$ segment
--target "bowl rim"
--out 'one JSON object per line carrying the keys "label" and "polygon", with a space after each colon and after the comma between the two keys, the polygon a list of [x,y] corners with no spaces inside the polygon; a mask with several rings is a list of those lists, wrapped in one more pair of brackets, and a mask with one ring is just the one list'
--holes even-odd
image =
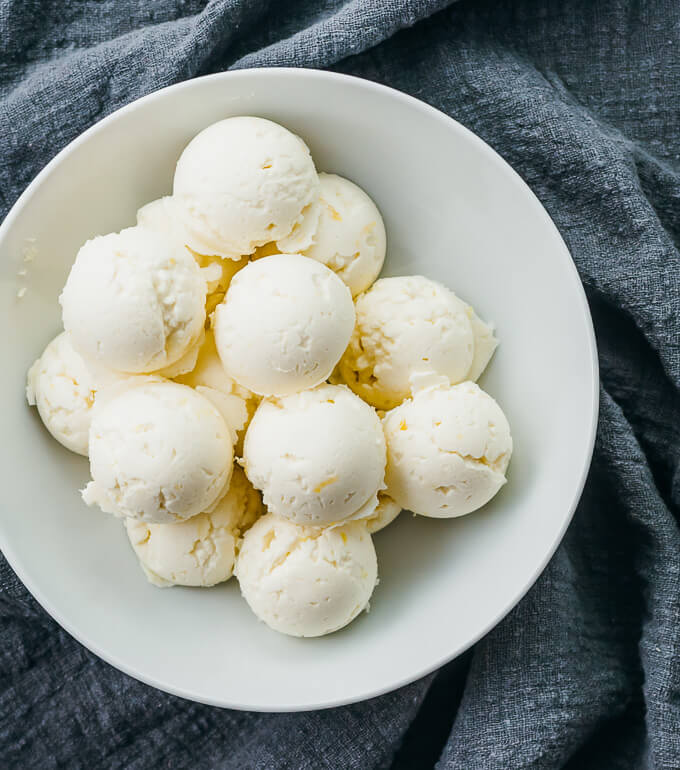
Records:
{"label": "bowl rim", "polygon": [[48,602],[0,531],[0,548],[11,568],[38,603],[64,630],[97,657],[136,680],[166,693],[206,705],[237,710],[271,713],[313,711],[352,704],[383,695],[410,684],[440,668],[470,648],[494,628],[521,601],[543,572],[562,540],[582,495],[592,461],[599,415],[599,370],[596,339],[591,315],[585,291],[571,254],[555,223],[530,187],[505,159],[480,137],[453,118],[431,105],[398,89],[356,76],[310,68],[280,67],[262,67],[227,71],[205,75],[163,87],[136,99],[106,116],[81,133],[58,152],[37,174],[15,202],[0,226],[0,242],[13,227],[14,221],[49,174],[82,144],[122,116],[165,96],[167,92],[179,92],[205,80],[242,79],[246,82],[260,77],[314,79],[342,82],[380,94],[386,95],[443,123],[468,141],[478,145],[489,157],[499,172],[519,183],[536,214],[545,220],[559,245],[557,258],[563,260],[574,281],[586,324],[591,367],[591,418],[586,451],[581,459],[579,479],[567,507],[567,513],[554,539],[522,589],[470,639],[417,671],[360,695],[343,697],[301,705],[269,707],[255,704],[233,702],[226,698],[208,698],[187,688],[174,687],[147,675],[102,649],[62,617],[60,612]]}

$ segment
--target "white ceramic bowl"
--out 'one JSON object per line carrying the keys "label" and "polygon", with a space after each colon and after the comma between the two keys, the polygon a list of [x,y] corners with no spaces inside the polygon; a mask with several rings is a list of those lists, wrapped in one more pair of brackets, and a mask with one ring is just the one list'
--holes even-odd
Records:
{"label": "white ceramic bowl", "polygon": [[[560,542],[581,492],[592,452],[597,413],[597,366],[592,326],[582,287],[567,249],[545,210],[517,174],[481,140],[447,116],[406,95],[366,81],[317,71],[274,69],[233,72],[197,79],[152,94],[107,117],[70,144],[37,176],[0,227],[0,282],[3,431],[1,474],[0,546],[16,572],[44,608],[79,641],[114,666],[158,688],[209,704],[266,711],[315,709],[368,698],[415,680],[462,652],[498,622],[531,586]],[[405,514],[376,538],[380,577],[369,611],[342,631],[321,639],[289,639],[260,624],[240,596],[236,579],[216,589],[156,589],[145,581],[119,521],[82,504],[77,490],[88,480],[87,462],[55,444],[24,400],[25,371],[60,327],[58,296],[79,246],[88,238],[133,224],[137,207],[170,191],[175,162],[190,137],[215,120],[240,114],[264,116],[284,124],[307,140],[319,169],[347,176],[367,190],[383,212],[388,235],[387,275],[421,273],[445,283],[497,324],[501,345],[481,383],[501,403],[512,425],[515,448],[507,485],[487,508],[458,520],[417,519]],[[33,262],[22,263],[26,247],[36,252]]]}

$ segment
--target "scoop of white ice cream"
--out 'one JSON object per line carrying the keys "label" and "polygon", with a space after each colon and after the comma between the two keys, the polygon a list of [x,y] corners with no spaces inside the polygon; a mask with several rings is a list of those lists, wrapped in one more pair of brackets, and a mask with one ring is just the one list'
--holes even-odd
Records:
{"label": "scoop of white ice cream", "polygon": [[301,225],[286,239],[278,241],[277,246],[283,251],[303,254],[327,265],[347,284],[354,296],[368,289],[378,276],[383,266],[386,249],[386,236],[383,221],[379,211],[369,196],[359,187],[345,178],[332,174],[320,173],[320,202],[309,209]]}
{"label": "scoop of white ice cream", "polygon": [[251,262],[233,278],[224,302],[217,307],[213,319],[217,348],[227,373],[241,385],[258,394],[282,396],[315,386],[327,379],[346,347],[351,335],[355,316],[350,292],[343,282],[326,266],[299,255],[279,254]]}
{"label": "scoop of white ice cream", "polygon": [[89,505],[96,503],[105,512],[157,523],[176,522],[210,510],[225,489],[231,475],[233,455],[232,435],[224,419],[211,402],[189,387],[165,381],[147,383],[125,390],[96,408],[91,424],[89,440],[91,480],[83,491],[83,499]]}
{"label": "scoop of white ice cream", "polygon": [[384,487],[385,445],[380,421],[375,411],[344,387],[328,385],[279,399],[263,401],[256,412],[246,434],[244,445],[244,464],[246,473],[254,486],[262,491],[265,504],[270,511],[300,524],[324,526],[351,518],[361,518],[371,515],[377,504],[377,492]]}
{"label": "scoop of white ice cream", "polygon": [[189,252],[178,247],[158,233],[142,227],[132,227],[117,233],[97,237],[89,241],[80,249],[60,298],[65,329],[71,334],[74,346],[87,357],[108,368],[129,373],[148,373],[167,367],[182,358],[196,341],[204,328],[206,284],[199,267]]}
{"label": "scoop of white ice cream", "polygon": [[245,535],[235,569],[242,593],[254,613],[274,630],[294,636],[313,637],[331,633],[348,624],[367,606],[377,580],[377,561],[374,546],[365,524],[358,522],[349,523],[341,528],[323,529],[300,527],[271,513],[257,521]]}
{"label": "scoop of white ice cream", "polygon": [[195,388],[203,395],[210,399],[223,415],[228,424],[240,440],[259,402],[259,397],[236,383],[226,372],[217,352],[213,333],[209,329],[205,336],[205,340],[199,351],[195,366],[192,371],[175,378],[176,382]]}
{"label": "scoop of white ice cream", "polygon": [[402,509],[388,494],[381,492],[378,495],[378,504],[374,512],[365,520],[369,533],[373,534],[385,528],[397,518]]}
{"label": "scoop of white ice cream", "polygon": [[420,515],[438,518],[454,517],[470,513],[488,502],[506,482],[505,474],[513,447],[508,421],[496,401],[473,383],[467,382],[451,387],[441,387],[422,390],[386,415],[383,422],[388,452],[386,479],[390,495],[402,507]]}
{"label": "scoop of white ice cream", "polygon": [[201,513],[184,522],[163,524],[143,522],[129,517],[125,521],[128,537],[150,582],[161,587],[172,585],[199,586],[212,586],[231,578],[241,536],[264,512],[260,496],[248,481],[240,468],[235,467],[227,492],[210,513]]}
{"label": "scoop of white ice cream", "polygon": [[392,409],[410,395],[415,381],[426,376],[445,376],[453,384],[465,379],[473,360],[474,339],[465,304],[444,286],[421,276],[382,278],[356,300],[356,325],[349,345],[340,362],[340,373],[347,385],[365,400],[381,409]]}
{"label": "scoop of white ice cream", "polygon": [[87,456],[89,431],[96,395],[101,388],[124,379],[124,375],[97,366],[87,361],[74,349],[68,334],[63,332],[50,342],[28,372],[26,392],[29,405],[36,406],[43,422],[54,438],[71,451]]}
{"label": "scoop of white ice cream", "polygon": [[305,209],[318,199],[319,181],[309,150],[300,138],[276,123],[256,117],[234,117],[215,123],[199,133],[184,150],[178,162],[174,179],[174,197],[178,203],[189,247],[200,254],[217,255],[234,260],[251,253],[259,246],[288,236],[304,215]]}
{"label": "scoop of white ice cream", "polygon": [[191,250],[187,245],[188,237],[182,222],[177,201],[173,196],[167,196],[150,202],[137,211],[137,225],[160,233],[169,238],[178,245],[189,250],[200,267],[207,286],[206,307],[207,312],[211,313],[217,305],[221,302],[231,280],[236,273],[247,264],[248,259],[245,257],[240,260],[224,259],[214,255],[201,255]]}

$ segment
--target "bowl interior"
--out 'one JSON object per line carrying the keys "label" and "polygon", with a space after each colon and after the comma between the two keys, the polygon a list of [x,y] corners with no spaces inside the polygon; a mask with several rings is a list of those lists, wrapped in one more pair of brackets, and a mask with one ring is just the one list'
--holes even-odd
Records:
{"label": "bowl interior", "polygon": [[[6,331],[0,343],[6,373],[0,384],[5,426],[0,469],[4,494],[0,514],[0,545],[17,572],[45,608],[72,634],[112,664],[153,685],[204,702],[240,708],[268,710],[307,709],[364,699],[415,679],[459,653],[497,622],[532,584],[561,538],[581,490],[592,448],[596,410],[596,369],[592,328],[583,292],[565,245],[542,207],[517,175],[479,139],[453,121],[413,99],[364,81],[312,71],[254,70],[207,77],[161,91],[114,114],[84,134],[42,172],[0,228],[0,305]],[[59,294],[79,246],[89,237],[134,224],[137,207],[170,191],[174,165],[184,145],[197,131],[214,121],[238,113],[269,117],[298,133],[308,142],[319,169],[347,176],[367,190],[382,210],[389,239],[385,275],[422,274],[442,281],[496,324],[501,344],[480,384],[499,401],[511,423],[515,445],[507,486],[486,509],[458,520],[417,519],[405,513],[375,539],[381,576],[369,612],[342,631],[321,639],[297,640],[276,634],[257,621],[241,598],[235,579],[213,590],[152,588],[139,570],[120,522],[82,504],[77,491],[88,480],[88,463],[53,442],[24,398],[25,371],[60,327]]]}

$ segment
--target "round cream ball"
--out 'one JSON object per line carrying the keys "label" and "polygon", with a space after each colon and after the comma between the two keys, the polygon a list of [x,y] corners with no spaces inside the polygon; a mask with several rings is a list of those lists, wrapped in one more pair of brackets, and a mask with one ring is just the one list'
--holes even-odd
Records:
{"label": "round cream ball", "polygon": [[312,529],[298,526],[271,513],[258,520],[245,536],[238,557],[235,571],[243,596],[257,617],[277,632],[300,637],[314,637],[331,633],[347,625],[367,606],[377,581],[377,559],[372,541],[365,524],[356,521],[335,529]]}
{"label": "round cream ball", "polygon": [[465,305],[455,294],[441,284],[421,276],[382,278],[356,300],[356,325],[349,345],[340,362],[340,374],[350,388],[369,403],[380,409],[391,409],[408,397],[419,379],[442,375],[452,384],[465,380],[472,364],[474,353],[474,336]]}
{"label": "round cream ball", "polygon": [[390,496],[403,508],[424,516],[446,518],[467,514],[486,504],[506,482],[505,474],[511,456],[513,445],[508,421],[496,401],[473,383],[466,382],[455,386],[424,389],[386,415],[383,421],[388,453],[386,481]]}
{"label": "round cream ball", "polygon": [[328,378],[346,347],[352,333],[355,317],[351,295],[344,283],[326,266],[300,255],[278,254],[252,262],[234,276],[223,303],[218,306],[213,317],[216,345],[226,372],[242,386],[259,395],[283,396],[316,386]]}
{"label": "round cream ball", "polygon": [[145,573],[150,582],[161,587],[176,585],[209,587],[227,580],[231,577],[242,534],[264,513],[260,495],[248,481],[240,468],[235,467],[228,489],[211,512],[201,513],[185,521],[165,524],[145,522],[130,518],[125,519],[127,535]]}
{"label": "round cream ball", "polygon": [[277,245],[281,251],[300,253],[325,264],[343,280],[355,296],[368,289],[378,277],[384,262],[386,250],[386,237],[384,224],[381,215],[374,202],[361,188],[349,180],[334,174],[320,173],[320,200],[308,211],[302,224],[286,239],[278,241]]}
{"label": "round cream ball", "polygon": [[189,247],[200,254],[235,259],[254,252],[258,246],[286,237],[302,219],[307,208],[318,199],[319,181],[310,152],[302,140],[282,126],[262,118],[242,116],[222,120],[201,131],[186,147],[179,159],[174,178],[173,196],[176,200]]}
{"label": "round cream ball", "polygon": [[29,405],[36,405],[42,421],[53,437],[69,450],[87,457],[89,431],[96,394],[104,386],[117,382],[122,378],[120,374],[98,367],[87,361],[74,349],[68,334],[63,332],[50,342],[28,372],[26,393]]}
{"label": "round cream ball", "polygon": [[246,433],[244,445],[244,466],[249,479],[261,491],[268,510],[299,524],[325,526],[352,518],[361,518],[371,515],[377,504],[377,494],[384,486],[385,456],[385,441],[379,418],[374,410],[342,386],[323,385],[315,389],[274,400],[264,400],[258,408]]}
{"label": "round cream ball", "polygon": [[142,227],[132,227],[120,232],[97,237],[87,242],[79,251],[60,298],[65,330],[70,333],[74,347],[85,356],[105,367],[127,373],[150,373],[167,367],[182,358],[197,341],[204,328],[206,284],[199,267],[187,250],[178,247],[158,233]]}
{"label": "round cream ball", "polygon": [[89,505],[96,504],[105,512],[156,523],[177,522],[211,509],[223,492],[231,477],[233,454],[232,434],[223,417],[210,401],[189,387],[166,381],[157,381],[126,389],[96,409],[92,419],[89,438],[91,480],[83,491],[83,499]]}

